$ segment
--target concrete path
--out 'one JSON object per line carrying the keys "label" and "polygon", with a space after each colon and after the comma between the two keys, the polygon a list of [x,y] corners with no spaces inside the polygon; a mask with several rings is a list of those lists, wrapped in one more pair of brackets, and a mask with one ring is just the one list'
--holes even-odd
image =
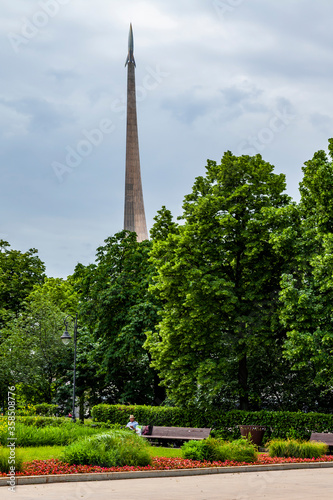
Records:
{"label": "concrete path", "polygon": [[85,482],[16,486],[15,493],[8,491],[6,487],[0,488],[1,500],[106,500],[248,500],[333,500],[333,468],[317,469],[285,470],[278,471],[206,475],[196,476],[115,480],[90,482]]}

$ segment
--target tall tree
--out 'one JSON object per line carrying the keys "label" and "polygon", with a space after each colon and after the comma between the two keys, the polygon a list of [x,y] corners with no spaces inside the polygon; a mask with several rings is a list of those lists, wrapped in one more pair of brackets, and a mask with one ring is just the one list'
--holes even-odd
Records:
{"label": "tall tree", "polygon": [[123,231],[105,240],[105,245],[97,249],[96,264],[85,267],[80,264],[76,268],[74,275],[80,295],[81,306],[80,315],[94,337],[96,349],[94,354],[101,367],[99,373],[105,374],[105,384],[112,388],[113,402],[125,402],[138,403],[161,402],[164,398],[164,391],[160,389],[157,374],[150,366],[149,355],[142,345],[146,339],[145,332],[156,324],[160,306],[158,301],[150,294],[148,289],[152,274],[152,263],[148,262],[151,245],[150,241],[137,242],[135,233]]}
{"label": "tall tree", "polygon": [[0,349],[0,357],[2,369],[10,374],[10,385],[20,386],[20,395],[26,402],[51,402],[54,395],[54,386],[56,378],[61,375],[60,363],[70,364],[72,358],[60,340],[64,315],[51,301],[34,299],[27,304],[24,312],[20,316],[9,321],[2,331],[5,339],[2,343]]}
{"label": "tall tree", "polygon": [[[158,329],[150,333],[146,345],[153,357],[153,365],[158,371],[169,396],[178,404],[201,402],[205,405],[225,401],[230,394],[238,398],[240,408],[248,409],[254,377],[261,378],[259,363],[265,362],[261,355],[266,354],[266,364],[281,333],[277,313],[280,274],[284,264],[284,258],[273,250],[269,240],[272,229],[272,213],[267,213],[267,208],[278,209],[288,205],[290,198],[282,193],[285,189],[285,176],[273,174],[273,167],[258,155],[252,158],[248,156],[237,157],[227,151],[220,165],[208,160],[206,176],[197,178],[191,194],[186,196],[183,206],[183,224],[173,228],[167,237],[158,229],[152,252],[152,261],[158,272],[154,280],[154,293],[164,304]],[[158,220],[159,228],[164,226]]]}
{"label": "tall tree", "polygon": [[[31,249],[26,252],[11,249],[9,243],[0,239],[0,348],[6,337],[4,330],[6,323],[14,317],[18,316],[25,306],[25,300],[36,284],[42,283],[45,277],[45,267],[43,263],[37,255],[37,249]],[[0,396],[1,406],[5,406],[10,378],[10,373],[0,356]],[[8,359],[9,351],[5,355],[5,359]]]}
{"label": "tall tree", "polygon": [[35,285],[44,281],[45,275],[45,267],[43,263],[37,255],[37,249],[30,249],[26,252],[22,253],[21,251],[11,249],[9,243],[0,239],[0,326],[1,328],[12,315],[17,315],[22,309],[25,299],[30,293]]}
{"label": "tall tree", "polygon": [[[307,161],[302,169],[304,174],[300,187],[301,199],[299,205],[300,221],[299,230],[294,232],[289,244],[295,248],[293,263],[293,269],[283,277],[281,298],[282,306],[281,319],[287,330],[287,339],[285,343],[285,357],[293,363],[293,368],[297,370],[304,369],[311,373],[314,381],[319,386],[326,386],[326,397],[333,399],[333,317],[332,313],[333,289],[333,139],[329,139],[329,146],[330,160],[324,151],[318,151],[311,160]],[[284,238],[283,234],[278,237],[277,241]]]}

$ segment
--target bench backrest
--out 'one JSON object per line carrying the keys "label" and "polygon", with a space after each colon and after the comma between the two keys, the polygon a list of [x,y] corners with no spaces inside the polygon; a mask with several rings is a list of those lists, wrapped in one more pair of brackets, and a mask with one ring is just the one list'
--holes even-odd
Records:
{"label": "bench backrest", "polygon": [[149,437],[155,437],[153,436],[167,438],[173,439],[171,438],[188,439],[204,439],[208,437],[210,433],[211,429],[209,428],[200,428],[178,427],[173,427],[153,426],[152,433]]}
{"label": "bench backrest", "polygon": [[310,437],[310,441],[318,441],[323,442],[331,446],[333,446],[333,433],[312,433]]}

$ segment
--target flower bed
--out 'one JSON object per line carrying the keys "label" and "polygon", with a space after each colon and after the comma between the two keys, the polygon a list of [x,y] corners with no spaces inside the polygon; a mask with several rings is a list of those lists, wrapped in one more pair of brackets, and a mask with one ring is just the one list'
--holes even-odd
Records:
{"label": "flower bed", "polygon": [[[265,454],[261,454],[257,461],[250,464],[243,462],[236,462],[232,461],[218,462],[198,461],[179,458],[153,458],[153,465],[142,467],[127,466],[121,467],[114,467],[106,468],[97,466],[79,465],[70,465],[56,459],[44,460],[37,460],[24,464],[23,472],[17,472],[16,476],[31,476],[42,475],[67,474],[109,472],[121,472],[136,471],[159,470],[182,469],[222,467],[249,465],[280,464],[291,463],[304,463],[327,462],[333,462],[333,455],[327,455],[314,459],[286,458],[270,457]],[[6,474],[0,474],[0,476],[6,476]]]}

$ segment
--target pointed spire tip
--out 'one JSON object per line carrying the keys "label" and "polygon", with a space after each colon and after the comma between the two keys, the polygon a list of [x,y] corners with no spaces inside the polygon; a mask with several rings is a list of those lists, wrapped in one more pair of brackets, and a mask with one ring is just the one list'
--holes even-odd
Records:
{"label": "pointed spire tip", "polygon": [[126,64],[133,63],[135,67],[136,65],[134,57],[134,39],[133,34],[132,23],[130,23],[129,35],[128,42],[128,53],[125,65],[126,66],[128,65]]}

